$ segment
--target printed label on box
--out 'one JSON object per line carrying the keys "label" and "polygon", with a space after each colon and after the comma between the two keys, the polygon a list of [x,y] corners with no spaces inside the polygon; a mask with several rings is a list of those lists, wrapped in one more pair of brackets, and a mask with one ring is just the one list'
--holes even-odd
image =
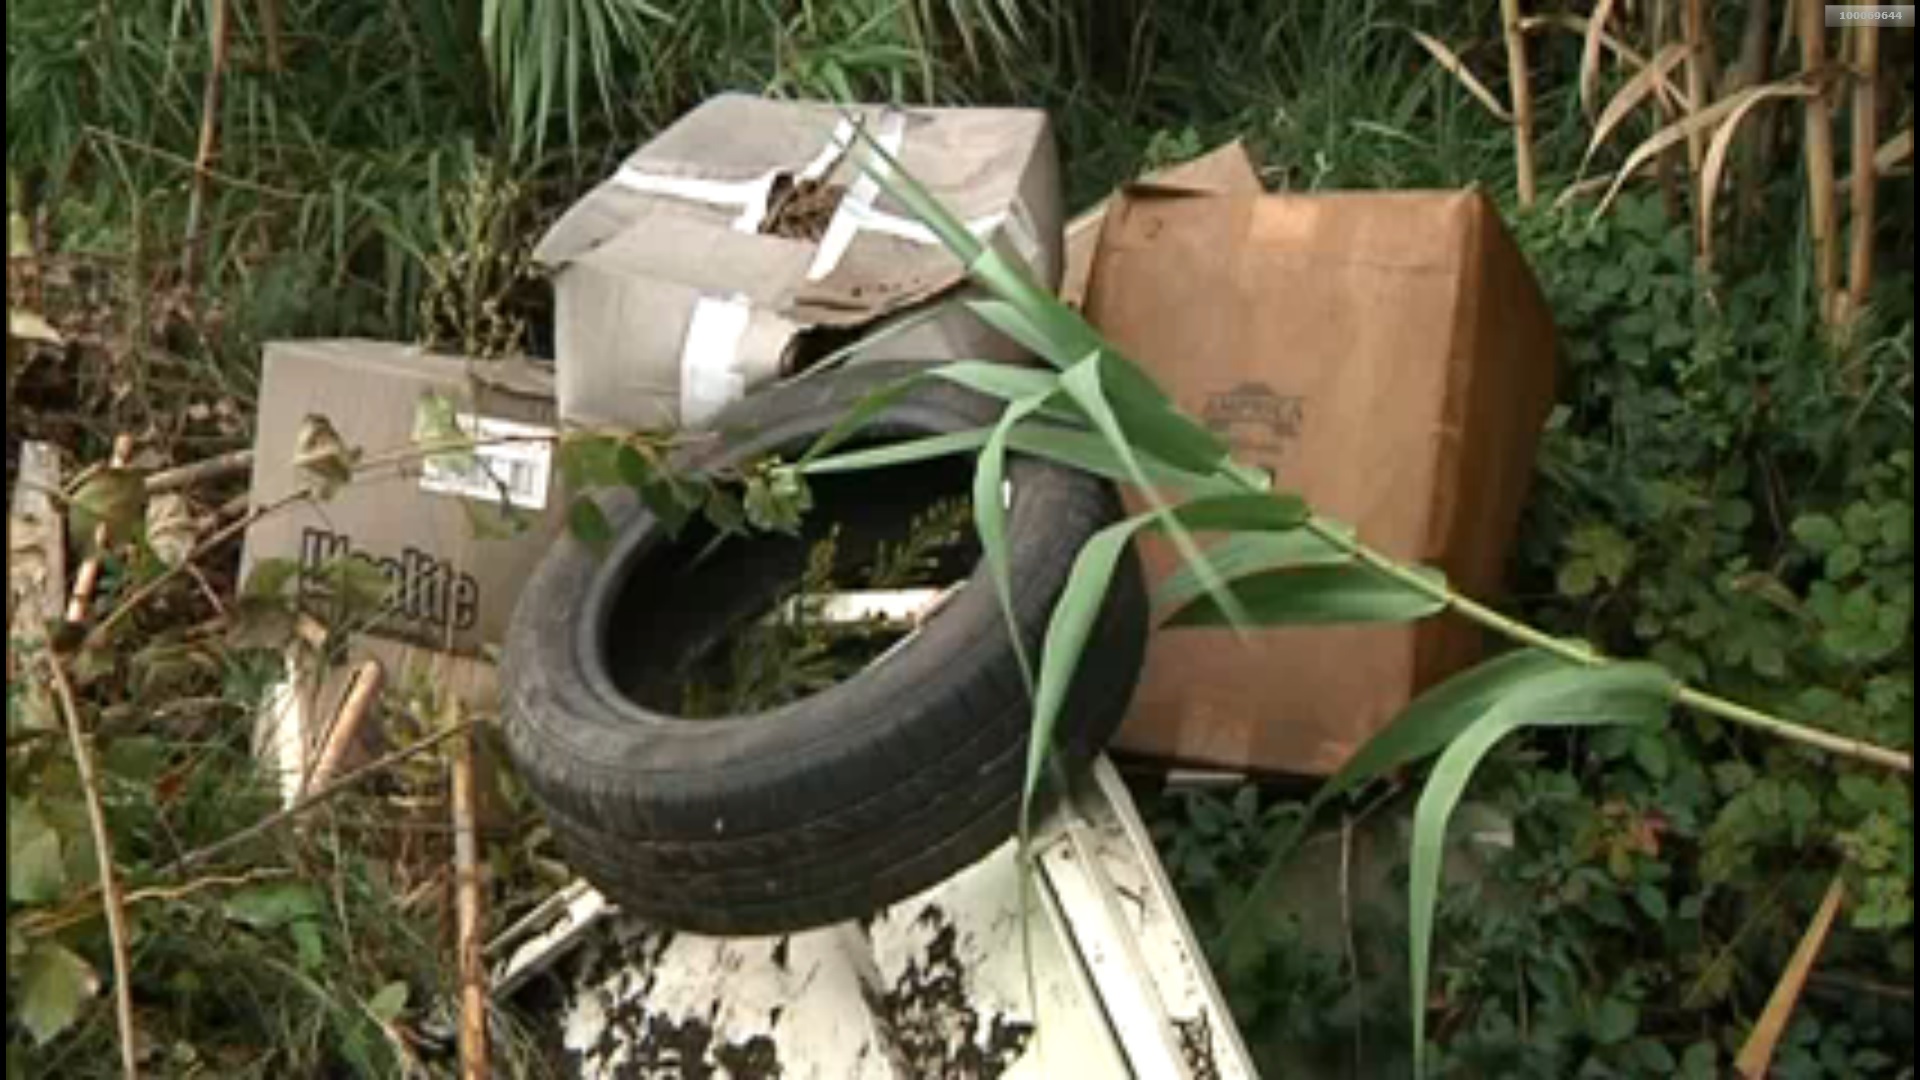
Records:
{"label": "printed label on box", "polygon": [[497,503],[504,495],[511,505],[536,511],[546,508],[552,465],[552,431],[548,428],[496,418],[464,414],[458,418],[459,429],[471,435],[477,445],[458,455],[434,455],[424,459],[419,487],[425,491],[462,496]]}

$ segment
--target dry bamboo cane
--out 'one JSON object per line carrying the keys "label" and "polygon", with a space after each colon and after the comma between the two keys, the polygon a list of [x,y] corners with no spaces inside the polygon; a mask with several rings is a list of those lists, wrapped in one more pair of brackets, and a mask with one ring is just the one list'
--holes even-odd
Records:
{"label": "dry bamboo cane", "polygon": [[1515,139],[1515,161],[1519,200],[1521,207],[1532,207],[1536,196],[1536,180],[1532,144],[1533,122],[1533,106],[1529,80],[1525,38],[1518,0],[1502,0],[1501,4],[1504,34],[1509,66],[1510,95]]}
{"label": "dry bamboo cane", "polygon": [[1844,322],[1850,328],[1866,307],[1872,283],[1875,209],[1878,174],[1875,164],[1878,136],[1877,109],[1878,91],[1879,43],[1878,24],[1871,18],[1858,23],[1855,31],[1855,76],[1852,105],[1852,189],[1850,202],[1851,226],[1847,299]]}
{"label": "dry bamboo cane", "polygon": [[[1810,238],[1814,246],[1816,295],[1822,319],[1831,324],[1836,313],[1834,300],[1838,284],[1838,239],[1835,228],[1835,196],[1831,108],[1823,89],[1806,99],[1804,148],[1808,187]],[[1822,81],[1826,64],[1823,4],[1810,0],[1798,0],[1798,25],[1803,73],[1809,78]]]}

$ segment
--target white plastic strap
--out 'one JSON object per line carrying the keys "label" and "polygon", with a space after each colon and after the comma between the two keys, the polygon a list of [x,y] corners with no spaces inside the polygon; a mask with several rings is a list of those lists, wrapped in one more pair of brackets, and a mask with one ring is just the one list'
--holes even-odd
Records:
{"label": "white plastic strap", "polygon": [[[873,212],[872,204],[879,193],[879,185],[875,174],[888,169],[884,161],[876,159],[861,173],[841,199],[816,250],[814,259],[807,272],[807,280],[816,281],[828,276],[839,263],[862,225],[862,219]],[[904,141],[906,117],[897,111],[889,110],[881,116],[874,140],[890,157],[897,157]],[[844,148],[849,146],[853,134],[850,127],[843,132],[839,127],[834,133],[836,142]]]}
{"label": "white plastic strap", "polygon": [[687,426],[703,425],[727,405],[745,395],[744,378],[737,365],[738,348],[749,323],[751,310],[748,298],[738,295],[726,298],[702,297],[696,301],[685,333],[680,361],[680,421]]}

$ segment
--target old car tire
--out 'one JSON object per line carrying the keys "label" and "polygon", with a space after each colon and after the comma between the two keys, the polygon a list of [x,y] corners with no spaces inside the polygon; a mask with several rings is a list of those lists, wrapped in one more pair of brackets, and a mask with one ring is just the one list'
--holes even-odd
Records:
{"label": "old car tire", "polygon": [[[1016,823],[1030,712],[1026,685],[985,564],[910,640],[882,660],[817,694],[754,715],[687,718],[659,697],[676,649],[718,633],[795,576],[812,537],[831,519],[854,533],[883,528],[928,476],[889,469],[818,479],[805,537],[728,543],[715,555],[698,536],[673,538],[631,491],[595,494],[615,536],[599,554],[571,536],[558,540],[524,588],[507,638],[502,671],[507,742],[518,771],[546,814],[564,856],[622,908],[678,929],[727,935],[780,933],[859,917],[930,886],[1004,842]],[[1015,620],[1029,656],[1038,656],[1053,605],[1086,538],[1119,516],[1118,496],[1104,481],[1050,463],[1017,457],[1008,462],[1012,497],[1007,523]],[[913,365],[875,364],[797,380],[749,397],[720,416],[714,438],[690,442],[677,465],[697,474],[731,469],[777,454],[794,457],[871,391],[912,371]],[[1138,563],[1130,553],[1119,567],[1056,729],[1056,742],[1070,760],[1087,758],[1109,739],[1133,691],[1146,643],[1146,597]],[[884,410],[861,436],[870,444],[972,429],[996,416],[998,403],[949,384],[929,380]],[[972,462],[961,455],[941,464],[962,486]],[[684,573],[694,550],[710,561]]]}

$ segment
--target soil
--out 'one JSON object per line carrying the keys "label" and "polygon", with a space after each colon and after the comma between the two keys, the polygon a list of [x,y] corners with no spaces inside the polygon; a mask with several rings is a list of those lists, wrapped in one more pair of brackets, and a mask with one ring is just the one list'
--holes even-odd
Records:
{"label": "soil", "polygon": [[937,907],[930,907],[920,918],[939,927],[922,958],[910,962],[892,989],[873,1003],[897,1058],[920,1080],[996,1080],[1022,1055],[1033,1033],[1033,1025],[997,1015],[987,1024],[983,1041],[981,1017],[969,999],[966,975],[956,951],[956,930]]}
{"label": "soil", "polygon": [[769,197],[768,210],[759,229],[761,234],[818,243],[823,236],[845,193],[845,186],[808,179],[795,181],[784,175],[776,180]]}

